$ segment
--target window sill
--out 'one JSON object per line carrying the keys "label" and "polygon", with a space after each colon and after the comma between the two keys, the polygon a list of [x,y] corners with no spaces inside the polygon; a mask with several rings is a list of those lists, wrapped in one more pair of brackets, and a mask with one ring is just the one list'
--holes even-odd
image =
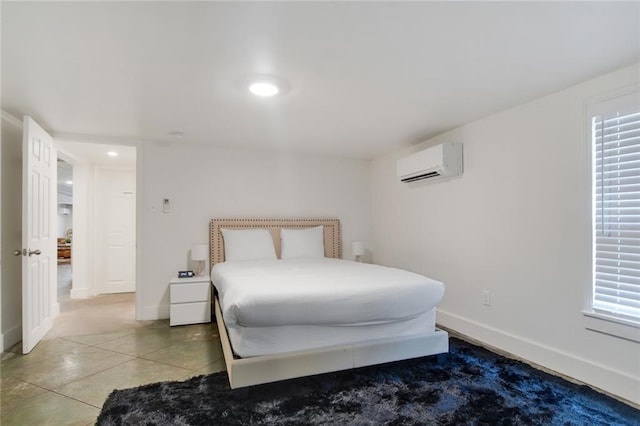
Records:
{"label": "window sill", "polygon": [[596,312],[590,311],[583,311],[585,319],[585,328],[589,330],[607,334],[616,337],[635,342],[640,343],[640,323],[635,322]]}

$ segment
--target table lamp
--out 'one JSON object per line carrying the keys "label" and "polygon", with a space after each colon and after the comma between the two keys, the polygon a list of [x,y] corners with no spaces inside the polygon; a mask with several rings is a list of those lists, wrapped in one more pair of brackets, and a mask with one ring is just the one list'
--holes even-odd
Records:
{"label": "table lamp", "polygon": [[193,244],[191,248],[191,259],[194,263],[194,273],[198,276],[204,276],[205,262],[207,256],[207,252],[208,246],[205,244]]}
{"label": "table lamp", "polygon": [[364,256],[365,252],[365,247],[364,242],[360,241],[353,241],[352,244],[352,252],[355,257],[355,261],[360,262],[362,262],[361,256]]}

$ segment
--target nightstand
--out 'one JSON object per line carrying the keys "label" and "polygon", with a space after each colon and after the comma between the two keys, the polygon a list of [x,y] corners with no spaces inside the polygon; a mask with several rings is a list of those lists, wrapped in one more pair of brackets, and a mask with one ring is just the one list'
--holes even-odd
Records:
{"label": "nightstand", "polygon": [[170,281],[170,326],[189,324],[203,323],[211,321],[211,292],[210,277],[207,275],[202,277],[182,278],[173,277]]}

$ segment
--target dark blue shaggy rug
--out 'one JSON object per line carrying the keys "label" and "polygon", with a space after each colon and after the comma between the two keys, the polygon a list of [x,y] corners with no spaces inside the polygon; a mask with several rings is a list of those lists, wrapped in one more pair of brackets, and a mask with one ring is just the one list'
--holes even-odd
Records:
{"label": "dark blue shaggy rug", "polygon": [[230,390],[225,372],[198,377],[182,382],[164,382],[123,390],[115,390],[108,398],[97,421],[98,425],[308,425],[615,425],[640,425],[640,411],[586,387],[574,384],[457,339],[450,338],[450,353],[444,362],[438,364],[430,357],[252,387],[243,392]]}

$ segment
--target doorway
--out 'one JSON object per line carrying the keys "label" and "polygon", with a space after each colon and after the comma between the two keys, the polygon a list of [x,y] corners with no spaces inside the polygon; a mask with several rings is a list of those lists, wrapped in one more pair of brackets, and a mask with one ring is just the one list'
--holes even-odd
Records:
{"label": "doorway", "polygon": [[57,225],[56,229],[57,247],[57,296],[61,311],[68,309],[72,280],[72,257],[73,219],[73,165],[61,158],[57,158]]}
{"label": "doorway", "polygon": [[130,309],[120,309],[123,321],[135,321],[136,259],[135,254],[136,234],[136,147],[83,142],[57,141],[59,170],[58,183],[58,229],[59,235],[58,278],[60,311],[62,318],[84,304],[78,302],[90,299],[92,306],[99,307],[102,299],[106,303],[114,298],[104,297],[108,294],[120,294],[118,300],[131,305]]}

